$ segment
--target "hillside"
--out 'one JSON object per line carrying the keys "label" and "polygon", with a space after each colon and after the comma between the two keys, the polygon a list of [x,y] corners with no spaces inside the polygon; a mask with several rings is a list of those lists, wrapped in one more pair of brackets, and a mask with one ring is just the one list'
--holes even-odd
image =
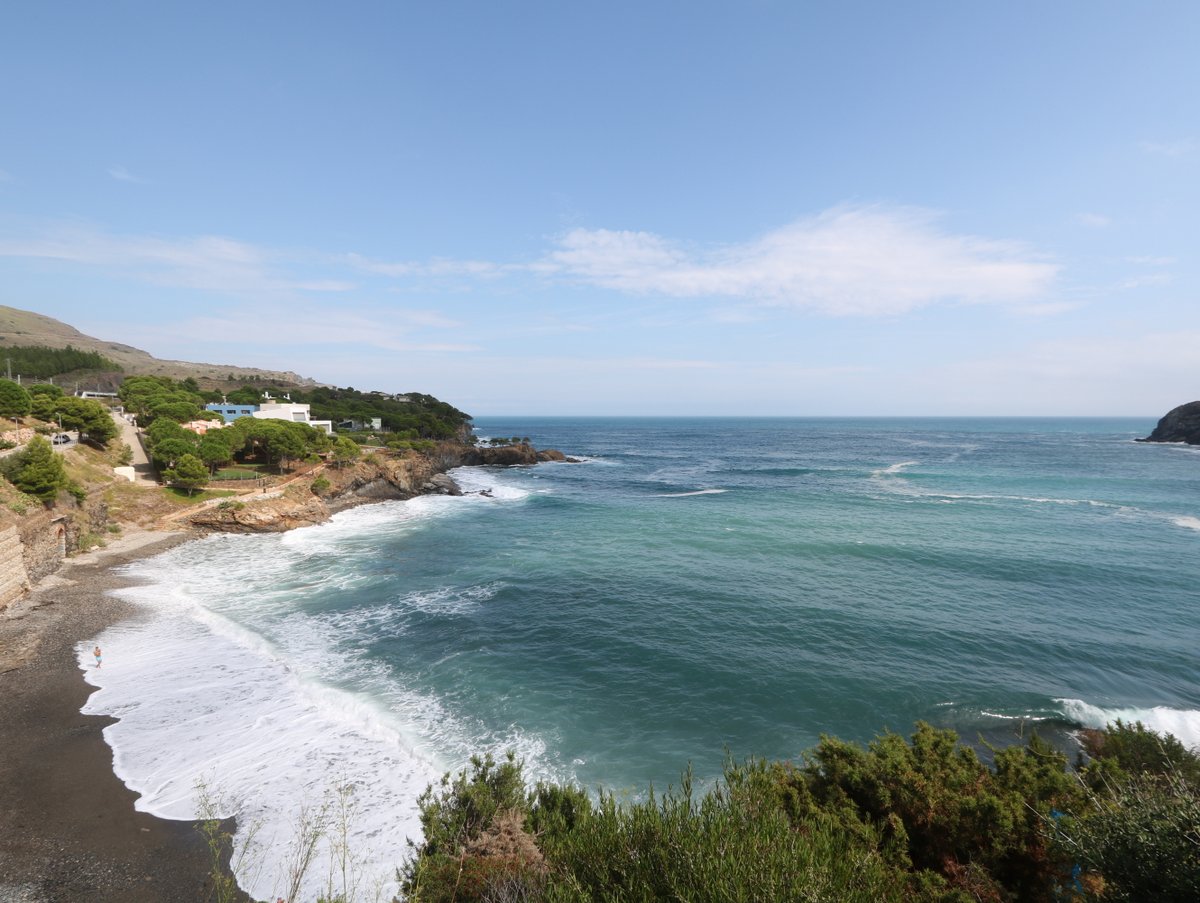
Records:
{"label": "hillside", "polygon": [[[264,382],[278,386],[318,386],[315,380],[294,373],[223,364],[199,363],[158,359],[147,352],[124,344],[91,337],[66,324],[45,315],[0,305],[0,367],[3,367],[2,352],[6,346],[43,346],[53,348],[64,348],[69,345],[77,349],[97,352],[121,366],[123,375],[167,376],[176,379],[195,378],[207,387],[221,388],[230,385],[241,385],[248,381]],[[92,388],[112,388],[116,381],[111,374],[95,373],[89,375]]]}

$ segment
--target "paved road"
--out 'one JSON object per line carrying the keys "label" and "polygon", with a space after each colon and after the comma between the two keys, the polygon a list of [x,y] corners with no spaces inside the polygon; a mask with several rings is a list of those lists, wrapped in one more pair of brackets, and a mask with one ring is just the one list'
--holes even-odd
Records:
{"label": "paved road", "polygon": [[135,471],[135,484],[155,486],[157,482],[154,471],[133,425],[121,415],[113,413],[113,417],[121,432],[121,437],[124,442],[129,445],[133,452],[132,464]]}

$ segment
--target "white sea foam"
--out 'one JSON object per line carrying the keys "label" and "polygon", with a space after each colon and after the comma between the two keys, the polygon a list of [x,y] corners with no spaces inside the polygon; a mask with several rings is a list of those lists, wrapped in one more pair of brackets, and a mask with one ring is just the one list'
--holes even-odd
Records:
{"label": "white sea foam", "polygon": [[1178,526],[1193,530],[1200,531],[1200,518],[1188,516],[1178,517],[1173,519],[1173,523]]}
{"label": "white sea foam", "polygon": [[1077,699],[1055,699],[1061,706],[1066,717],[1086,727],[1099,729],[1119,719],[1127,723],[1140,722],[1149,728],[1159,732],[1172,734],[1189,748],[1200,750],[1200,711],[1170,708],[1165,706],[1156,706],[1148,708],[1129,707],[1117,708],[1102,708]]}
{"label": "white sea foam", "polygon": [[[101,688],[86,702],[84,713],[112,715],[120,720],[103,731],[114,752],[114,772],[140,796],[135,807],[165,818],[190,819],[200,815],[197,782],[204,781],[225,816],[236,815],[242,839],[256,827],[260,844],[249,856],[252,869],[237,876],[254,898],[271,898],[284,891],[288,854],[303,806],[317,807],[338,787],[349,787],[356,807],[347,839],[359,862],[364,887],[380,886],[387,900],[394,891],[394,868],[405,856],[405,838],[421,836],[415,798],[440,773],[437,765],[407,742],[394,717],[359,697],[303,678],[263,641],[235,642],[236,628],[221,632],[199,620],[159,615],[109,628],[97,640],[105,649],[106,668],[88,667],[88,643],[77,650],[87,681]],[[304,887],[303,899],[315,898],[323,888],[328,849],[323,849]]]}
{"label": "white sea foam", "polygon": [[[120,593],[143,606],[147,616],[110,627],[95,640],[105,649],[105,668],[90,667],[90,641],[76,650],[86,680],[101,689],[90,697],[83,711],[119,718],[105,730],[117,775],[140,795],[136,808],[169,818],[198,817],[196,782],[201,779],[222,805],[221,815],[236,815],[242,840],[257,825],[258,849],[238,873],[239,883],[257,899],[275,899],[281,892],[301,807],[317,807],[338,787],[349,787],[356,808],[347,841],[360,866],[360,899],[375,899],[363,890],[378,887],[386,900],[395,892],[395,869],[406,857],[405,839],[420,837],[416,797],[445,770],[460,767],[473,752],[511,749],[527,761],[529,777],[570,777],[550,770],[543,741],[512,726],[500,733],[457,717],[432,696],[404,687],[387,665],[363,651],[373,642],[405,634],[405,617],[415,610],[457,613],[487,603],[501,587],[492,584],[404,594],[383,604],[348,610],[306,611],[306,604],[378,579],[364,566],[377,558],[379,533],[402,535],[432,518],[447,517],[529,495],[512,486],[496,498],[427,496],[404,503],[385,503],[342,512],[326,524],[281,535],[212,537],[134,565],[129,571],[151,582]],[[322,849],[300,899],[313,899],[325,889],[328,849]]]}
{"label": "white sea foam", "polygon": [[506,471],[489,467],[472,467],[455,468],[449,474],[465,493],[489,492],[493,500],[518,501],[529,496],[530,492],[516,484],[511,476],[507,475]]}
{"label": "white sea foam", "polygon": [[667,493],[657,494],[653,497],[664,498],[678,498],[726,493],[730,490],[719,488],[700,489],[699,490],[675,493]]}
{"label": "white sea foam", "polygon": [[917,461],[906,461],[892,464],[892,465],[872,471],[871,476],[876,479],[886,476],[899,474],[908,468],[917,466],[921,463]]}

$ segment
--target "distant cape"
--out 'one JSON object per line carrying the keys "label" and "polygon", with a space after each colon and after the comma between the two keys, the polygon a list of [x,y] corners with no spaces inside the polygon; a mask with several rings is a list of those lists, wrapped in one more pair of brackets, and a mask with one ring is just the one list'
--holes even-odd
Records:
{"label": "distant cape", "polygon": [[1149,437],[1137,441],[1154,442],[1181,442],[1189,444],[1200,445],[1200,401],[1194,401],[1174,408],[1161,418]]}

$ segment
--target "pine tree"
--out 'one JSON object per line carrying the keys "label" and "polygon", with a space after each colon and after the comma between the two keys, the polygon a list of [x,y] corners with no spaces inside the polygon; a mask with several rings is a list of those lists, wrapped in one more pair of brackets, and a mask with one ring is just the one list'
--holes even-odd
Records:
{"label": "pine tree", "polygon": [[188,490],[189,495],[192,495],[197,488],[201,488],[209,482],[209,468],[197,457],[191,453],[182,455],[174,468],[166,471],[165,476],[168,482],[179,486]]}
{"label": "pine tree", "polygon": [[41,436],[35,436],[17,457],[17,464],[10,476],[11,482],[20,490],[39,499],[45,503],[51,503],[55,498],[59,491],[68,487],[69,481],[59,456],[55,454],[49,442]]}
{"label": "pine tree", "polygon": [[32,402],[30,394],[20,385],[12,380],[0,379],[0,416],[10,418],[24,417],[32,411]]}

